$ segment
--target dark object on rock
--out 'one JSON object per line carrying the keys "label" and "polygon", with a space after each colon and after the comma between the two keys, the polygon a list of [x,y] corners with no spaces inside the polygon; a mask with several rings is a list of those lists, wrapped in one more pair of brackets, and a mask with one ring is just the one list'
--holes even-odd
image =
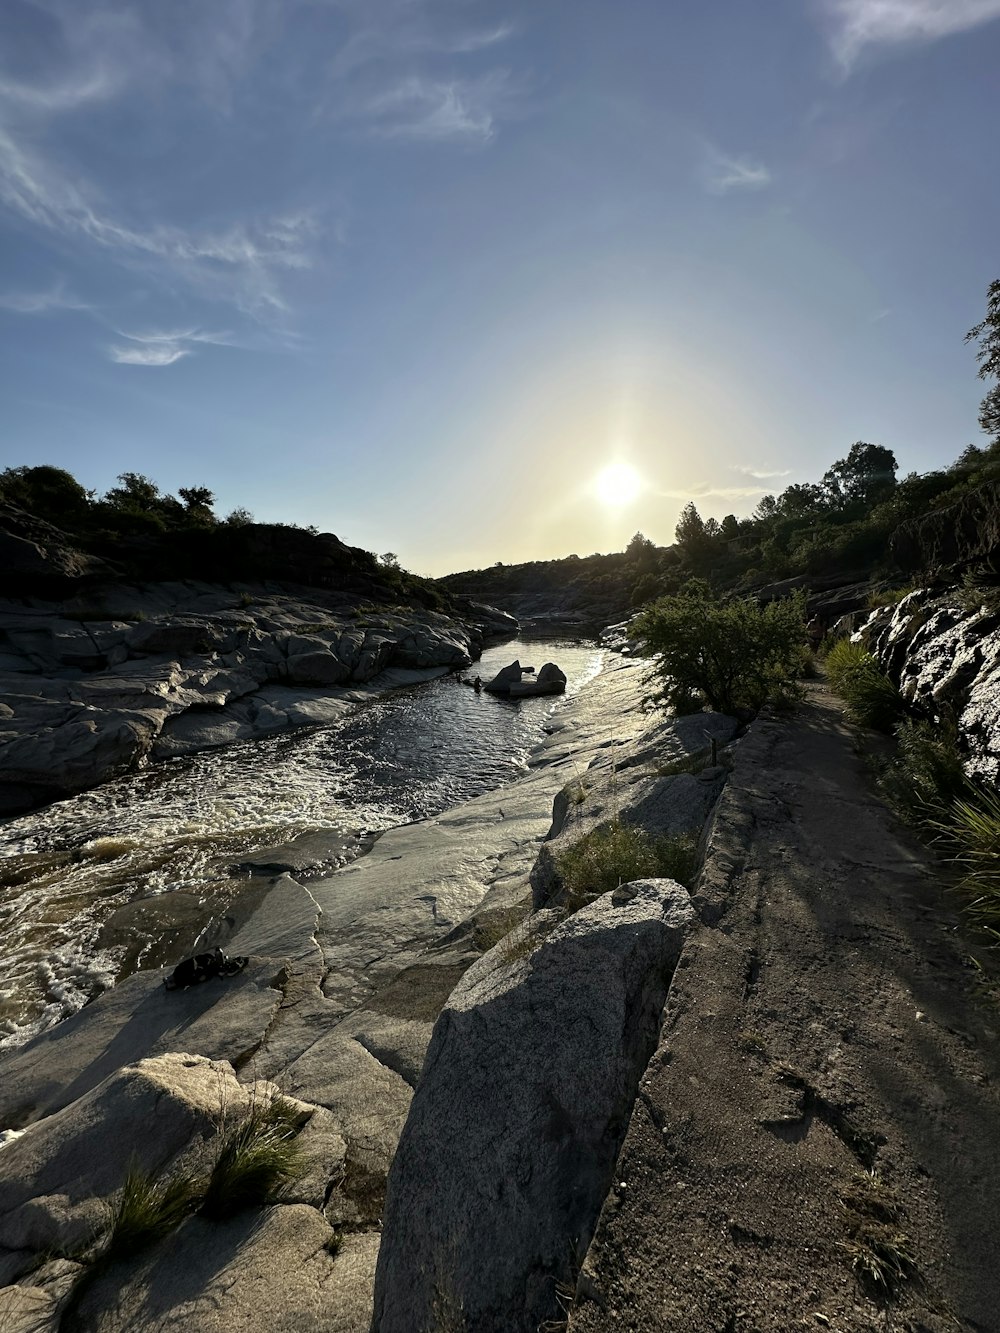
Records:
{"label": "dark object on rock", "polygon": [[227,957],[220,948],[216,947],[212,952],[200,954],[192,958],[186,959],[176,966],[171,975],[164,980],[165,987],[169,990],[184,989],[192,985],[219,976],[234,976],[246,967],[249,959],[245,956]]}

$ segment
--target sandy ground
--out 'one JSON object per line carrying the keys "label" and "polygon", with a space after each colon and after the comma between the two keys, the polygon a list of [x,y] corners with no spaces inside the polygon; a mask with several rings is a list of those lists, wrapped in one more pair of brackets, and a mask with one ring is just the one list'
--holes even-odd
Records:
{"label": "sandy ground", "polygon": [[979,951],[964,935],[938,868],[875,798],[838,704],[816,684],[805,707],[792,720],[759,720],[739,747],[737,765],[719,805],[700,888],[707,925],[692,939],[674,981],[659,1049],[648,1067],[604,1211],[581,1278],[581,1297],[569,1321],[573,1332],[778,1333],[801,1328],[997,1333],[1000,1328],[1000,1094],[997,1002],[978,988],[970,954]]}

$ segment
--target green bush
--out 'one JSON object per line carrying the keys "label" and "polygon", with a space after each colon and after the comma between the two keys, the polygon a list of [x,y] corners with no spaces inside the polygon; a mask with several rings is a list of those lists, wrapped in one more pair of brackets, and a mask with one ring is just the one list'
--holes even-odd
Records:
{"label": "green bush", "polygon": [[615,820],[594,829],[557,858],[556,865],[563,888],[570,903],[578,906],[589,899],[614,889],[621,884],[647,878],[670,878],[688,887],[696,868],[696,843],[690,836],[653,838],[646,831]]}
{"label": "green bush", "polygon": [[857,723],[890,733],[903,717],[903,702],[896,687],[880,669],[876,660],[863,646],[848,639],[841,639],[835,643],[826,656],[826,670],[831,687],[846,703],[849,716]]}
{"label": "green bush", "polygon": [[205,1191],[201,1214],[216,1219],[223,1219],[245,1208],[272,1202],[279,1197],[283,1189],[301,1174],[303,1167],[301,1150],[295,1138],[299,1126],[297,1113],[289,1103],[279,1097],[254,1104],[246,1115],[234,1127],[222,1129],[218,1154]]}
{"label": "green bush", "polygon": [[678,595],[658,600],[639,617],[636,629],[654,656],[662,687],[651,698],[679,711],[689,706],[691,696],[697,693],[716,711],[758,710],[775,688],[787,683],[799,675],[807,653],[803,594],[762,606],[752,599],[716,600],[706,583],[698,581],[687,584]]}

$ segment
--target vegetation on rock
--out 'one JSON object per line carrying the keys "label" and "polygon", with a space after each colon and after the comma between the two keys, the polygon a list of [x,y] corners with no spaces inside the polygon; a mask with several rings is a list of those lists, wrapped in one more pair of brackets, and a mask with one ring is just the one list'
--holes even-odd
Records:
{"label": "vegetation on rock", "polygon": [[110,1231],[103,1258],[109,1261],[127,1258],[162,1239],[177,1227],[195,1208],[198,1195],[198,1185],[194,1178],[185,1174],[160,1179],[133,1163],[127,1174],[121,1191],[113,1207]]}
{"label": "vegetation on rock", "polygon": [[204,1195],[200,1211],[205,1216],[218,1219],[228,1217],[242,1209],[274,1201],[285,1187],[301,1174],[302,1154],[295,1137],[299,1126],[299,1116],[290,1103],[276,1097],[255,1103],[247,1114],[233,1126],[223,1129],[219,1150]]}
{"label": "vegetation on rock", "polygon": [[437,588],[400,567],[398,560],[345,545],[334,536],[292,524],[256,524],[248,510],[236,509],[222,520],[215,515],[213,491],[201,486],[179,487],[178,497],[162,492],[150,477],[125,471],[102,497],[84,488],[70,473],[54,466],[9,467],[0,473],[0,502],[55,527],[73,548],[106,561],[113,572],[141,580],[205,578],[226,582],[270,579],[354,591],[376,602],[411,600],[430,609],[442,608],[445,602]]}
{"label": "vegetation on rock", "polygon": [[689,836],[654,838],[644,828],[628,825],[616,819],[592,830],[558,857],[557,868],[562,887],[571,905],[580,906],[591,898],[615,889],[621,884],[649,878],[668,878],[688,886],[695,867],[695,841]]}

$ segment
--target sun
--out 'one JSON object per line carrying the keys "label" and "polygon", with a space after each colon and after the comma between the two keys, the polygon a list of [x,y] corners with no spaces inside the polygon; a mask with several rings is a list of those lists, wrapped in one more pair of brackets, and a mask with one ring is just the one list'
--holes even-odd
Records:
{"label": "sun", "polygon": [[617,462],[604,467],[594,478],[593,489],[596,496],[603,504],[613,507],[625,506],[635,501],[643,490],[643,482],[636,470],[626,463]]}

